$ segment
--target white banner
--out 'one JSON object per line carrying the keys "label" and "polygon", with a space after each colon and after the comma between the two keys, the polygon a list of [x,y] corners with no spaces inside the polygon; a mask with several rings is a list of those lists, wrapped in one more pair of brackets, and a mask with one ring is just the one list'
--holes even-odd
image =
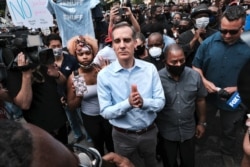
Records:
{"label": "white banner", "polygon": [[41,28],[53,26],[53,18],[52,16],[46,7],[47,1],[48,0],[7,0],[7,3],[9,11],[11,15],[12,21],[15,26],[25,26],[29,28]]}

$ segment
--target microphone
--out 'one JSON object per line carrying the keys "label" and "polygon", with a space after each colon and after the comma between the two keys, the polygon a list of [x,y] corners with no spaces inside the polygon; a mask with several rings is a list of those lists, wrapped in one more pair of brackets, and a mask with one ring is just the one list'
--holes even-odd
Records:
{"label": "microphone", "polygon": [[233,93],[232,96],[228,99],[227,104],[230,106],[235,109],[236,108],[240,105],[241,101],[241,99],[239,94],[237,91]]}
{"label": "microphone", "polygon": [[230,94],[226,91],[225,90],[218,87],[217,88],[218,94],[220,97],[225,99],[227,104],[228,105],[234,109],[235,109],[239,106],[243,109],[244,109],[245,111],[246,107],[242,102],[239,92],[237,91],[232,94]]}
{"label": "microphone", "polygon": [[86,153],[79,153],[78,155],[79,161],[79,165],[85,167],[92,167],[92,165],[93,167],[92,162],[89,157]]}
{"label": "microphone", "polygon": [[75,144],[70,146],[72,151],[76,153],[76,151],[81,153],[77,153],[79,160],[80,161],[79,166],[86,167],[102,167],[102,158],[100,154],[96,149],[91,147],[87,148],[79,144]]}

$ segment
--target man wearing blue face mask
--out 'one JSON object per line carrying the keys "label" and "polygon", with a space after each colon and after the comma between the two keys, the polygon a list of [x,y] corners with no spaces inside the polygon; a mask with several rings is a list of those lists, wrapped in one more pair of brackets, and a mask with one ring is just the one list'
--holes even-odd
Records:
{"label": "man wearing blue face mask", "polygon": [[209,22],[209,27],[217,30],[219,29],[219,18],[221,13],[219,7],[216,6],[216,5],[212,5],[207,8],[212,12],[212,15],[210,15]]}
{"label": "man wearing blue face mask", "polygon": [[192,61],[194,57],[195,53],[199,46],[202,41],[217,31],[213,29],[208,26],[209,22],[209,17],[212,13],[211,12],[207,7],[206,4],[200,4],[200,5],[193,9],[191,13],[191,18],[193,22],[194,26],[195,27],[191,29],[186,31],[179,35],[178,45],[179,43],[182,47],[184,51],[186,58],[186,65],[190,67],[192,66]]}

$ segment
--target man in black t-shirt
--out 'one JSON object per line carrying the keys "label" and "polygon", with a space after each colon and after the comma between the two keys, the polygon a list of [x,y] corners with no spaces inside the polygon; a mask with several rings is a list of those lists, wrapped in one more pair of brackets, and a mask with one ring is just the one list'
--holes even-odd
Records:
{"label": "man in black t-shirt", "polygon": [[162,14],[162,7],[158,5],[154,5],[156,6],[152,6],[150,13],[151,13],[151,19],[149,23],[147,24],[142,24],[141,27],[141,31],[146,38],[152,33],[154,32],[158,32],[162,34],[166,34],[170,29],[171,27],[169,25],[165,16],[165,14]]}
{"label": "man in black t-shirt", "polygon": [[211,16],[211,12],[207,7],[205,4],[200,4],[200,5],[193,9],[193,11],[191,13],[191,18],[193,22],[194,26],[194,28],[192,28],[180,34],[178,40],[178,44],[180,44],[184,51],[186,58],[186,66],[192,67],[192,62],[196,52],[198,48],[202,42],[204,40],[211,35],[216,32],[218,31],[214,29],[213,29],[208,26],[209,22],[209,17]]}
{"label": "man in black t-shirt", "polygon": [[[12,97],[14,103],[22,109],[24,118],[28,122],[40,127],[48,132],[64,144],[67,144],[68,142],[66,123],[66,118],[65,113],[61,104],[60,98],[57,89],[57,85],[64,82],[65,79],[62,74],[57,67],[52,64],[47,66],[41,65],[33,69],[29,68],[24,70],[9,70],[7,80],[7,88],[11,97]],[[22,52],[17,55],[17,66],[22,67],[29,66],[29,61],[25,59],[25,56]],[[48,76],[48,68],[50,72]]]}

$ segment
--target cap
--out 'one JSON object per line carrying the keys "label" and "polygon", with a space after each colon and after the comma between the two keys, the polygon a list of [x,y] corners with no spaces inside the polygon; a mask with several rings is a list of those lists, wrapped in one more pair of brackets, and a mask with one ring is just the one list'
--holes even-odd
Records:
{"label": "cap", "polygon": [[203,3],[199,5],[193,9],[192,8],[191,14],[191,18],[192,18],[201,13],[207,13],[209,15],[213,14],[212,13],[208,8],[206,4]]}
{"label": "cap", "polygon": [[233,6],[238,5],[238,1],[237,0],[233,0],[227,5],[229,6]]}
{"label": "cap", "polygon": [[112,42],[112,38],[108,36],[105,38],[105,43],[108,44],[106,43],[111,43]]}

